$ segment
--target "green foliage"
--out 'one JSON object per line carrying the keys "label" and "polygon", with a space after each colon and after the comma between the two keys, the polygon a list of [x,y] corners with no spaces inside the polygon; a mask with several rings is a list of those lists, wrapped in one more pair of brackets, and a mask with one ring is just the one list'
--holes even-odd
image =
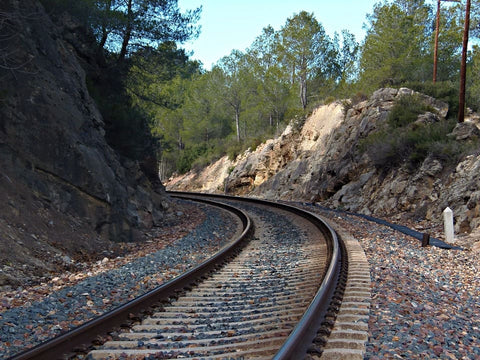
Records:
{"label": "green foliage", "polygon": [[[182,112],[177,110],[184,104],[185,80],[199,73],[200,63],[189,60],[184,50],[177,48],[176,42],[182,42],[195,37],[198,33],[198,29],[195,25],[199,18],[201,8],[180,12],[177,0],[41,0],[48,12],[59,17],[66,12],[94,33],[98,42],[98,55],[102,55],[104,48],[108,49],[106,64],[101,61],[99,70],[87,77],[87,82],[90,93],[97,103],[105,122],[106,141],[123,156],[140,161],[158,156],[160,151],[159,139],[162,139],[163,158],[172,171],[177,167],[177,158],[184,146],[181,136],[182,124],[177,124],[177,116],[182,116]],[[187,149],[178,162],[179,169],[189,168],[195,159],[205,152],[203,142],[199,148]]]}
{"label": "green foliage", "polygon": [[49,11],[60,14],[66,11],[83,23],[85,27],[92,29],[97,38],[100,51],[107,47],[110,51],[118,54],[118,59],[122,61],[132,50],[138,50],[144,47],[155,47],[166,42],[184,42],[198,36],[199,28],[195,26],[199,19],[201,7],[193,10],[189,10],[183,13],[179,9],[177,0],[40,0]]}
{"label": "green foliage", "polygon": [[315,18],[312,14],[303,11],[286,20],[287,22],[280,32],[279,57],[285,64],[286,68],[292,71],[292,80],[298,81],[300,89],[300,102],[303,109],[306,109],[309,97],[308,84],[309,80],[315,77],[322,78],[328,78],[334,71],[335,52],[331,40],[325,32],[324,28]]}
{"label": "green foliage", "polygon": [[[372,91],[379,87],[392,86],[401,86],[408,82],[423,82],[431,80],[433,71],[433,45],[435,16],[432,8],[423,0],[404,0],[400,2],[382,2],[375,5],[373,13],[368,16],[369,23],[360,61],[360,82],[365,90]],[[462,24],[462,5],[457,4],[453,6],[442,6],[441,23],[441,30],[439,34],[438,69],[437,80],[442,81],[458,80],[459,62],[459,53],[461,48]]]}
{"label": "green foliage", "polygon": [[449,106],[449,112],[447,116],[456,116],[458,109],[459,94],[458,89],[458,84],[450,81],[440,81],[435,83],[435,84],[431,81],[427,81],[423,82],[406,82],[404,86],[423,94],[428,95],[436,99],[446,102]]}
{"label": "green foliage", "polygon": [[246,151],[246,149],[250,149],[252,152],[256,150],[259,145],[260,145],[267,140],[267,137],[265,136],[259,136],[261,135],[254,137],[250,138],[248,142],[246,142],[244,147]]}
{"label": "green foliage", "polygon": [[185,148],[181,153],[177,161],[177,168],[180,173],[185,173],[191,169],[195,161],[202,157],[208,150],[206,144],[199,144],[197,145],[193,145]]}
{"label": "green foliage", "polygon": [[386,171],[406,163],[412,170],[418,168],[427,157],[431,156],[448,164],[455,163],[466,148],[447,135],[451,132],[456,124],[455,120],[443,120],[433,123],[412,125],[420,113],[431,110],[416,96],[403,96],[395,105],[390,113],[384,128],[370,134],[367,138],[360,142],[359,148],[361,152],[366,152],[376,167]]}
{"label": "green foliage", "polygon": [[467,84],[466,88],[467,94],[467,103],[469,107],[476,111],[480,111],[480,82],[477,75],[480,73],[480,48],[478,45],[474,45],[472,52],[472,60],[467,72]]}
{"label": "green foliage", "polygon": [[234,142],[227,148],[226,153],[229,159],[229,160],[234,161],[239,154],[244,150],[244,146],[240,143]]}
{"label": "green foliage", "polygon": [[434,111],[431,107],[427,106],[420,96],[416,95],[405,95],[399,98],[396,103],[390,112],[388,116],[387,121],[391,128],[396,129],[394,128],[404,127],[408,125],[417,120],[418,116],[419,115],[427,111]]}
{"label": "green foliage", "polygon": [[376,167],[386,171],[386,170],[397,167],[405,163],[412,169],[417,168],[425,159],[429,155],[445,162],[455,162],[462,151],[461,147],[452,139],[446,136],[452,130],[455,123],[451,121],[442,121],[439,123],[427,124],[413,128],[409,127],[403,128],[401,127],[392,129],[390,128],[371,134],[362,142],[361,147],[366,151]]}
{"label": "green foliage", "polygon": [[[161,153],[164,176],[204,166],[226,154],[231,160],[248,148],[255,149],[266,138],[278,133],[290,122],[299,131],[307,116],[320,104],[348,98],[344,103],[346,110],[367,98],[366,93],[385,86],[405,86],[450,103],[450,114],[458,110],[458,56],[461,43],[462,13],[460,4],[442,6],[438,77],[440,81],[433,85],[431,81],[433,50],[433,8],[423,0],[382,1],[374,5],[372,14],[367,17],[367,37],[361,46],[347,29],[330,38],[313,14],[302,11],[290,17],[278,31],[268,25],[245,52],[236,50],[222,59],[209,71],[203,71],[199,62],[191,61],[185,51],[177,47],[177,43],[196,36],[200,8],[181,13],[175,0],[40,0],[53,12],[69,11],[95,32],[101,53],[106,53],[110,67],[102,76],[89,84],[104,116],[108,142],[123,154],[136,159],[160,153],[157,139],[161,139]],[[428,153],[437,152],[437,156],[455,152],[456,147],[444,139],[447,125],[434,128],[430,125],[412,126],[418,114],[428,110],[418,98],[403,98],[393,109],[385,128],[364,141],[365,147],[380,166],[406,162],[415,167]],[[480,87],[476,78],[467,78],[468,105],[480,109]],[[477,74],[480,67],[480,51],[474,47],[468,73]],[[478,23],[478,13],[473,9],[472,25]]]}
{"label": "green foliage", "polygon": [[325,99],[323,103],[326,105],[328,105],[336,101],[336,98],[333,96],[329,96],[326,98]]}

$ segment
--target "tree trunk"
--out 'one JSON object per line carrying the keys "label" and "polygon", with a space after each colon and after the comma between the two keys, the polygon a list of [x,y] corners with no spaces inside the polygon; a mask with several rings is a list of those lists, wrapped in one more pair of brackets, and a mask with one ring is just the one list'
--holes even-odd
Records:
{"label": "tree trunk", "polygon": [[105,17],[103,20],[102,25],[102,36],[99,43],[97,51],[97,54],[102,54],[103,56],[103,51],[107,40],[108,38],[109,32],[107,28],[107,22],[105,18],[109,18],[112,4],[112,0],[106,2],[105,11]]}
{"label": "tree trunk", "polygon": [[467,0],[466,7],[466,11],[464,29],[463,38],[462,59],[461,64],[460,79],[459,102],[459,106],[458,121],[459,123],[464,122],[465,100],[465,94],[466,72],[466,65],[468,45],[469,30],[470,18],[470,7],[471,1]]}
{"label": "tree trunk", "polygon": [[434,54],[433,75],[433,83],[435,84],[436,82],[437,74],[438,44],[439,33],[440,15],[440,0],[438,0],[437,3],[436,24],[435,36],[434,49]]}
{"label": "tree trunk", "polygon": [[98,48],[99,52],[103,52],[104,47],[108,37],[108,33],[106,27],[104,26],[102,26],[102,36],[100,40]]}
{"label": "tree trunk", "polygon": [[300,84],[300,94],[303,110],[305,110],[307,105],[307,84],[306,79],[302,78]]}
{"label": "tree trunk", "polygon": [[177,140],[178,149],[181,150],[183,150],[185,146],[182,139],[181,135],[178,135]]}
{"label": "tree trunk", "polygon": [[118,61],[121,62],[125,59],[127,53],[127,49],[131,36],[133,28],[133,17],[132,4],[133,0],[128,0],[127,15],[127,22],[124,35],[123,38],[122,45],[119,56]]}
{"label": "tree trunk", "polygon": [[236,128],[237,142],[240,142],[240,126],[239,122],[240,114],[239,108],[235,108],[235,120]]}

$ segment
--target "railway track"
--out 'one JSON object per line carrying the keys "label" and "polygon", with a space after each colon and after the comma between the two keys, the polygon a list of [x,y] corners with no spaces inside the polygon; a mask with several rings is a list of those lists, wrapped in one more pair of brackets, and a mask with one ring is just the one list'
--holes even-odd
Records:
{"label": "railway track", "polygon": [[[345,287],[346,271],[347,257],[332,228],[317,216],[300,209],[274,203],[223,197],[208,197],[174,192],[173,195],[205,202],[234,211],[240,218],[244,227],[241,236],[211,259],[153,291],[68,333],[16,356],[11,359],[48,359],[76,356],[75,351],[82,350],[78,358],[84,358],[85,349],[95,348],[87,354],[89,359],[124,358],[257,358],[296,359],[305,357],[307,353],[320,354],[332,329]],[[106,334],[114,335],[112,340],[99,344]],[[127,328],[122,331],[114,330],[120,327]]]}

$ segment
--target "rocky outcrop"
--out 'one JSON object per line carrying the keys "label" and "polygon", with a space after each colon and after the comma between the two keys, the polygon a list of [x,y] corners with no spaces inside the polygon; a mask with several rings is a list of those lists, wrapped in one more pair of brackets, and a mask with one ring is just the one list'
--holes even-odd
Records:
{"label": "rocky outcrop", "polygon": [[[306,121],[300,131],[295,131],[290,127],[278,138],[269,140],[252,153],[248,152],[227,165],[233,170],[223,180],[229,193],[285,200],[318,202],[336,208],[382,217],[416,220],[440,223],[443,209],[448,206],[454,210],[457,232],[470,232],[480,227],[480,167],[480,155],[469,155],[455,167],[447,166],[434,156],[427,157],[415,172],[407,166],[391,168],[378,168],[367,152],[359,151],[359,143],[373,132],[381,128],[386,121],[389,113],[399,97],[413,94],[412,89],[379,89],[367,100],[351,105],[346,102],[340,102],[320,107]],[[416,127],[439,121],[447,116],[449,105],[425,95],[417,94],[431,109],[420,116],[411,126]],[[480,134],[477,124],[471,120],[457,125],[449,136],[461,146],[462,142],[477,141]]]}
{"label": "rocky outcrop", "polygon": [[[103,120],[88,92],[85,81],[85,72],[77,60],[77,54],[70,43],[65,42],[61,32],[50,20],[41,6],[33,0],[4,0],[0,7],[2,40],[0,45],[3,59],[0,68],[0,154],[1,181],[11,192],[1,194],[7,205],[2,232],[9,226],[17,229],[10,235],[23,244],[30,243],[32,233],[39,240],[30,245],[35,250],[50,248],[53,243],[64,242],[63,247],[72,252],[93,248],[92,243],[99,242],[105,244],[105,239],[117,241],[129,241],[141,238],[144,229],[161,224],[168,202],[162,186],[153,186],[140,170],[138,164],[127,160],[122,163],[117,155],[107,144],[104,137]],[[51,239],[55,232],[50,230],[61,223],[72,229],[71,239]],[[0,242],[2,264],[9,260],[4,255],[14,239],[7,237]],[[29,225],[29,217],[34,217],[39,224],[47,222],[36,230]],[[75,224],[82,224],[82,237],[76,230]],[[37,213],[43,209],[51,214],[42,217]],[[34,266],[41,266],[31,259],[24,260]],[[35,234],[42,227],[43,239]]]}

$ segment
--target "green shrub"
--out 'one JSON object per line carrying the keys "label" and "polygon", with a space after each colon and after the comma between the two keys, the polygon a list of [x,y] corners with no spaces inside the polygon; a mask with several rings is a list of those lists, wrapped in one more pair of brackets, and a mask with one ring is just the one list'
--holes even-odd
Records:
{"label": "green shrub", "polygon": [[328,105],[336,101],[336,98],[333,96],[328,96],[328,97],[324,99],[324,104],[327,105]]}
{"label": "green shrub", "polygon": [[448,103],[449,107],[449,111],[447,117],[455,116],[458,112],[458,104],[459,98],[458,85],[452,82],[447,81],[441,82],[436,82],[435,84],[431,81],[427,82],[408,82],[404,84],[404,86],[418,92],[423,94],[428,95],[434,98]]}
{"label": "green shrub", "polygon": [[434,112],[433,108],[427,106],[421,98],[417,95],[404,95],[398,99],[396,103],[389,114],[387,120],[388,124],[393,128],[402,127],[408,125],[413,122],[417,120],[418,116],[419,115],[427,111]]}
{"label": "green shrub", "polygon": [[405,147],[405,142],[402,138],[404,133],[400,132],[397,134],[392,134],[388,131],[382,129],[381,131],[375,132],[370,135],[360,143],[360,150],[362,153],[366,152],[376,168],[380,168],[387,170],[399,166],[405,159],[407,155],[405,152],[409,149]]}
{"label": "green shrub", "polygon": [[367,136],[359,145],[359,151],[367,153],[376,167],[386,170],[406,164],[412,170],[418,168],[428,156],[432,156],[446,164],[454,164],[459,160],[460,156],[476,144],[459,143],[453,139],[447,136],[453,129],[456,123],[455,119],[439,121],[435,123],[410,125],[417,120],[419,114],[433,110],[424,103],[419,96],[404,96],[397,101],[390,113],[384,128]]}
{"label": "green shrub", "polygon": [[206,154],[195,159],[192,164],[192,169],[196,171],[199,171],[211,164],[211,160],[209,155],[208,157],[208,154]]}
{"label": "green shrub", "polygon": [[261,143],[262,144],[266,139],[262,136],[258,136],[249,140],[247,145],[246,148],[250,148],[250,149],[253,153]]}
{"label": "green shrub", "polygon": [[226,152],[228,156],[229,160],[234,161],[238,155],[242,152],[243,148],[242,144],[238,142],[235,141],[228,147]]}
{"label": "green shrub", "polygon": [[200,164],[207,164],[208,160],[205,156],[208,152],[208,147],[203,142],[202,144],[194,145],[189,147],[185,147],[181,152],[177,159],[176,168],[178,172],[182,174],[187,172],[192,168],[196,161]]}
{"label": "green shrub", "polygon": [[363,101],[368,100],[368,95],[362,92],[356,92],[352,97],[351,102],[352,100],[352,105],[355,105]]}

